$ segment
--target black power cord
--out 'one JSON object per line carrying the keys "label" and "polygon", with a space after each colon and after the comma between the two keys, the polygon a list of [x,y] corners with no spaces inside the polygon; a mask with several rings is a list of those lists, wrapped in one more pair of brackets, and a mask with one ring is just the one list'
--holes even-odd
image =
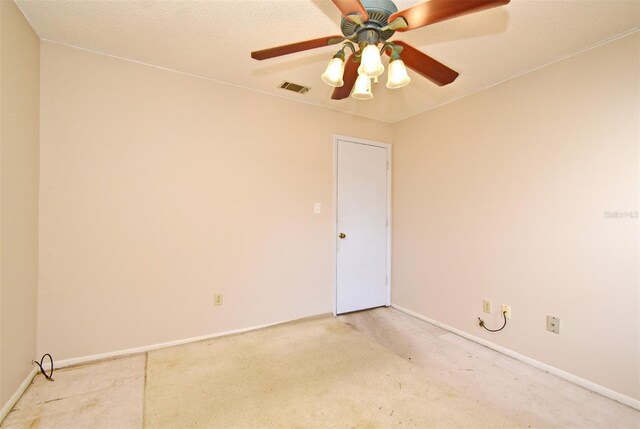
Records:
{"label": "black power cord", "polygon": [[483,327],[485,329],[490,332],[497,332],[503,330],[506,326],[507,322],[506,311],[503,311],[504,323],[502,327],[498,329],[493,330],[488,328],[485,326],[485,322],[479,317],[478,318],[479,322],[479,326]]}
{"label": "black power cord", "polygon": [[[41,372],[45,377],[47,379],[51,381],[54,381],[52,377],[54,370],[54,365],[52,356],[48,353],[44,354],[39,362],[35,361],[32,362],[39,366]],[[51,364],[50,370],[49,374],[47,374],[43,366],[44,359],[48,356]]]}

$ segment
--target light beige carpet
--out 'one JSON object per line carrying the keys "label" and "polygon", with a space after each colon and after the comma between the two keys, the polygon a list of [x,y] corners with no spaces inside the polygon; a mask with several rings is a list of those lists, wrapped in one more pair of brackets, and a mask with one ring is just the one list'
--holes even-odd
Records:
{"label": "light beige carpet", "polygon": [[461,392],[429,378],[424,370],[394,354],[331,316],[281,325],[266,329],[152,352],[148,354],[144,411],[144,425],[149,428],[205,427],[210,428],[302,428],[473,427],[512,427],[517,426],[499,413],[481,406]]}

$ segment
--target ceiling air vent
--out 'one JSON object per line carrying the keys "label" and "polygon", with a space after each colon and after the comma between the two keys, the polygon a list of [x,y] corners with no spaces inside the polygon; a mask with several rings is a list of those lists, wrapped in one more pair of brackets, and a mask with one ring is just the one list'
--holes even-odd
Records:
{"label": "ceiling air vent", "polygon": [[295,92],[301,94],[306,94],[310,89],[311,88],[307,87],[294,83],[286,81],[283,81],[279,86],[279,88],[284,89]]}

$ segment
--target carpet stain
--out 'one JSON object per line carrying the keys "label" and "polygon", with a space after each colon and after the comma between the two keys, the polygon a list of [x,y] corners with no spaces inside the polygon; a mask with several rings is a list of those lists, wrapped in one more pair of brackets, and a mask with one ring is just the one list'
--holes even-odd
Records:
{"label": "carpet stain", "polygon": [[[512,426],[503,416],[465,400],[463,395],[449,395],[447,386],[439,386],[428,379],[421,369],[367,338],[349,326],[331,317],[276,326],[270,328],[148,353],[144,414],[144,425],[150,428],[199,427],[216,428],[241,427],[280,428],[345,428],[378,428],[402,425],[408,427],[489,427]],[[381,403],[385,405],[386,413],[374,412],[382,409]]]}

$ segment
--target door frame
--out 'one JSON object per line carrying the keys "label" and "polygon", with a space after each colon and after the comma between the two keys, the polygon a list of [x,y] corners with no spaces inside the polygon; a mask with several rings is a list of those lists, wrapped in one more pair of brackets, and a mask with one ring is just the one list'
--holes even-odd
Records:
{"label": "door frame", "polygon": [[386,269],[387,277],[387,293],[386,306],[391,306],[391,270],[392,208],[392,144],[358,138],[342,135],[334,134],[333,139],[333,222],[332,228],[333,236],[333,286],[332,290],[333,294],[332,307],[333,315],[337,316],[337,249],[338,237],[337,216],[338,166],[338,141],[343,140],[357,144],[373,146],[379,147],[387,149],[387,161],[388,165],[387,174],[387,217],[388,221],[387,234],[387,265]]}

